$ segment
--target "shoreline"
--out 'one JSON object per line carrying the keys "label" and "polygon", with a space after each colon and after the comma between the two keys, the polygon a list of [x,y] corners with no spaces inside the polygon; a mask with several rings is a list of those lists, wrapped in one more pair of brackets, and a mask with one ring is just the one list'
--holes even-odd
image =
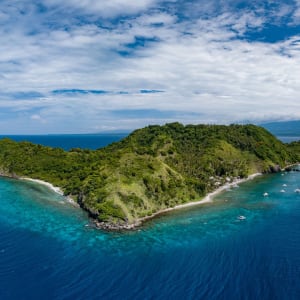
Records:
{"label": "shoreline", "polygon": [[[191,207],[205,204],[212,203],[214,197],[225,191],[230,188],[242,183],[252,180],[258,176],[262,176],[262,173],[255,173],[250,175],[246,178],[239,179],[235,179],[231,182],[228,182],[211,192],[206,195],[200,200],[176,205],[176,206],[163,209],[156,212],[151,215],[147,216],[137,219],[131,224],[113,224],[105,222],[102,222],[90,217],[96,228],[97,228],[109,231],[119,231],[134,230],[138,228],[143,225],[146,221],[153,219],[158,216],[169,212]],[[81,208],[81,206],[69,196],[64,196],[64,194],[60,187],[56,187],[52,184],[48,182],[43,180],[26,177],[13,177],[9,176],[7,177],[23,180],[29,181],[46,186],[47,187],[54,192],[62,196],[72,205],[76,207]],[[298,164],[292,164],[297,166]],[[286,168],[282,169],[285,170]]]}
{"label": "shoreline", "polygon": [[[91,218],[93,223],[95,224],[96,228],[112,231],[134,230],[143,225],[145,222],[165,213],[195,206],[206,204],[212,202],[214,197],[224,191],[241,183],[254,179],[255,177],[263,175],[262,173],[254,173],[245,178],[240,179],[236,179],[231,182],[226,183],[213,191],[209,193],[200,200],[176,205],[176,206],[163,209],[156,212],[149,216],[147,216],[137,219],[134,223],[130,224],[114,224],[103,222],[98,221],[95,219]],[[43,180],[26,177],[14,177],[8,176],[11,178],[28,181],[43,185],[45,186],[54,192],[65,198],[67,202],[76,207],[80,208],[82,207],[69,196],[64,196],[64,194],[60,187],[57,187],[52,184],[48,182]]]}
{"label": "shoreline", "polygon": [[80,207],[78,203],[73,200],[70,196],[64,196],[64,194],[60,187],[56,187],[52,184],[48,182],[39,179],[35,179],[27,177],[20,177],[19,180],[23,180],[32,182],[37,183],[43,185],[47,187],[54,192],[64,197],[67,201],[68,202],[74,206],[79,207]]}
{"label": "shoreline", "polygon": [[147,220],[151,219],[157,216],[157,215],[172,211],[191,207],[194,206],[203,205],[201,204],[211,203],[213,200],[213,198],[222,192],[227,190],[227,189],[239,184],[245,182],[249,181],[255,178],[255,177],[263,175],[262,173],[255,173],[250,175],[246,178],[238,179],[231,182],[225,184],[221,186],[215,190],[209,193],[202,199],[198,201],[185,203],[184,204],[180,204],[173,207],[167,208],[159,211],[150,216],[148,216],[141,218],[137,220],[138,222],[142,223]]}
{"label": "shoreline", "polygon": [[149,216],[147,216],[137,219],[133,224],[117,225],[109,224],[104,222],[100,222],[95,220],[96,227],[103,229],[112,231],[133,230],[139,227],[145,222],[165,213],[191,207],[205,204],[213,202],[213,198],[222,192],[227,190],[227,189],[237,185],[251,180],[264,174],[260,173],[255,173],[248,176],[247,178],[237,179],[231,182],[226,183],[215,190],[207,194],[203,199],[196,201],[177,205],[173,207],[163,209],[156,212]]}

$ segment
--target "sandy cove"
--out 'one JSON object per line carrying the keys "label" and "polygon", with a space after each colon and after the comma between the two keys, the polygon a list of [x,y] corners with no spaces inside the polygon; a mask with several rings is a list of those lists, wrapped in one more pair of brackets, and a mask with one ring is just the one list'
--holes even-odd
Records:
{"label": "sandy cove", "polygon": [[27,177],[21,177],[18,179],[34,182],[43,185],[47,187],[51,190],[60,195],[65,197],[66,200],[73,205],[77,207],[79,207],[79,204],[73,200],[70,196],[64,196],[64,194],[60,187],[56,187],[50,183],[42,180],[29,178]]}

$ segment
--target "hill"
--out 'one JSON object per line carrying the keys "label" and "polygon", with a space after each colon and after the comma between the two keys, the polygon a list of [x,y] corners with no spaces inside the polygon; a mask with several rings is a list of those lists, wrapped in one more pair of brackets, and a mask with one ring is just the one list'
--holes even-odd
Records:
{"label": "hill", "polygon": [[178,123],[173,123],[162,126],[150,126],[135,131],[123,140],[101,149],[93,150],[73,149],[67,152],[58,148],[52,148],[25,142],[16,143],[8,139],[0,140],[0,174],[15,177],[24,176],[47,181],[61,188],[65,194],[73,197],[101,226],[111,228],[122,228],[136,223],[138,219],[151,215],[159,211],[176,205],[198,200],[206,194],[225,182],[238,177],[243,178],[253,173],[260,172],[276,172],[285,166],[299,161],[299,144],[295,143],[291,146],[283,144],[265,129],[252,125],[190,125],[184,126]]}

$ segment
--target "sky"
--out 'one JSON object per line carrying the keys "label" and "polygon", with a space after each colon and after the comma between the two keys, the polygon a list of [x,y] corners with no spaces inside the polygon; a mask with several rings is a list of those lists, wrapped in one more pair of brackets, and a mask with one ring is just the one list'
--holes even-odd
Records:
{"label": "sky", "polygon": [[186,124],[207,123],[211,124],[252,123],[300,119],[300,0],[271,1],[205,0],[138,0],[134,1],[122,0],[101,1],[97,0],[0,0],[0,134],[91,133],[113,131],[126,131],[152,124],[163,124],[177,121]]}

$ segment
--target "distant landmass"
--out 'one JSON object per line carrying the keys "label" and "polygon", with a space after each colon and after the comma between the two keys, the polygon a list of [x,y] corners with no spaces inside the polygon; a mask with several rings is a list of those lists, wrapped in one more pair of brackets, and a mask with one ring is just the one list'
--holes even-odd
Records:
{"label": "distant landmass", "polygon": [[300,143],[283,144],[264,128],[253,125],[183,125],[179,123],[173,123],[162,126],[150,126],[135,131],[122,140],[98,150],[87,150],[76,148],[68,151],[58,148],[53,148],[26,142],[16,142],[6,138],[0,141],[0,175],[17,178],[22,177],[28,177],[45,181],[61,188],[66,196],[71,197],[96,220],[98,226],[109,229],[131,228],[139,224],[141,220],[169,208],[186,203],[200,200],[207,194],[222,185],[238,178],[245,178],[251,174],[259,172],[277,172],[286,166],[300,161]]}
{"label": "distant landmass", "polygon": [[273,134],[280,137],[288,136],[289,137],[299,137],[300,140],[300,120],[296,120],[298,121],[288,121],[276,122],[264,123],[260,125],[269,131]]}

